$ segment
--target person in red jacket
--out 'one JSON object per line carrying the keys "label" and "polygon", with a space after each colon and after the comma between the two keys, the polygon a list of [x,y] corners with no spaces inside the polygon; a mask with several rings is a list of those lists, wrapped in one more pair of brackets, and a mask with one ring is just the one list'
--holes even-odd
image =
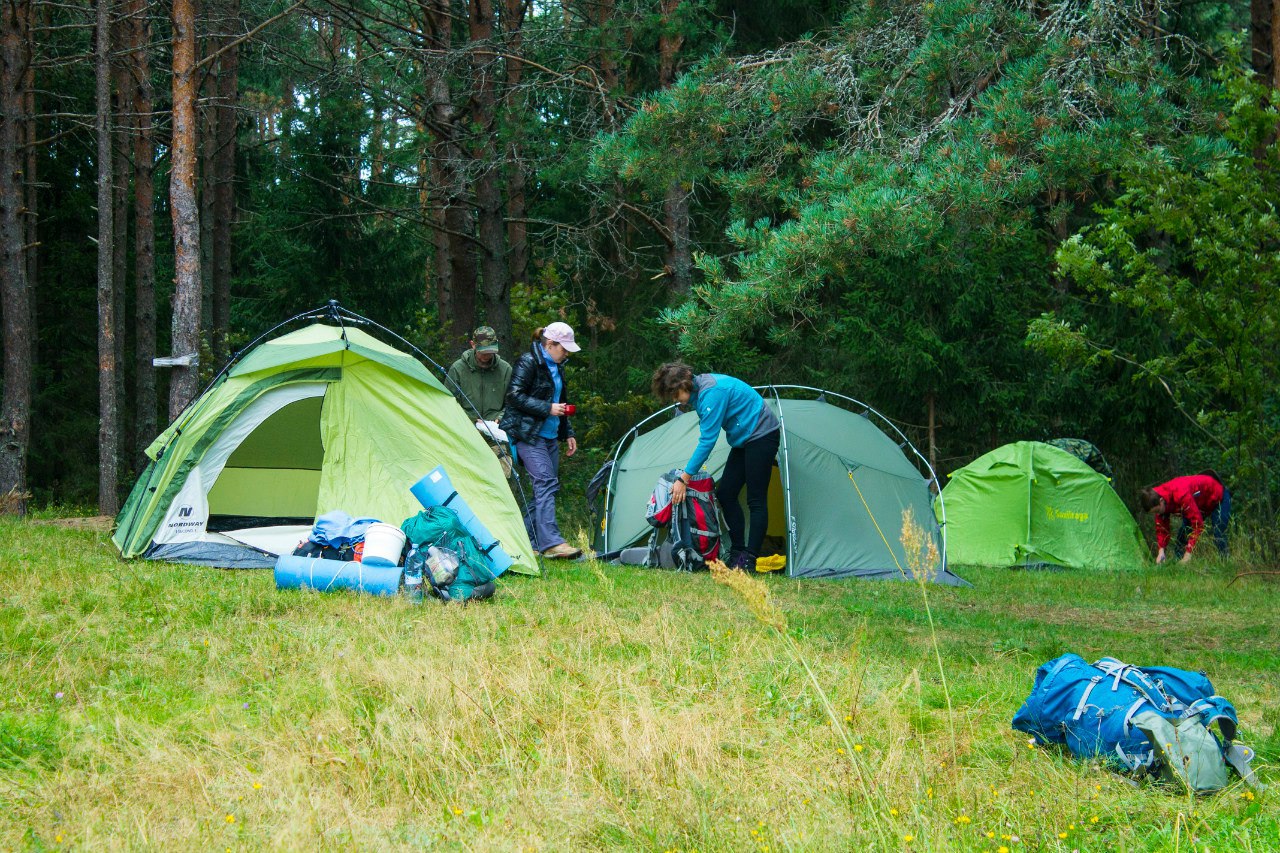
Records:
{"label": "person in red jacket", "polygon": [[1226,553],[1226,528],[1230,514],[1230,493],[1212,471],[1198,474],[1178,477],[1159,485],[1141,490],[1139,500],[1143,510],[1154,514],[1158,549],[1156,563],[1163,563],[1170,538],[1170,515],[1179,515],[1183,518],[1174,553],[1182,552],[1181,562],[1189,561],[1205,525],[1205,520],[1209,519],[1214,539],[1220,552]]}

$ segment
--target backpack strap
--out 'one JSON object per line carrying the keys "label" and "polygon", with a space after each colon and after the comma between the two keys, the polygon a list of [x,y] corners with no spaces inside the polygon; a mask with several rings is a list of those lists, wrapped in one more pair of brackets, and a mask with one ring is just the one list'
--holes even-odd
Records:
{"label": "backpack strap", "polygon": [[1119,684],[1124,683],[1142,693],[1156,710],[1166,712],[1181,711],[1185,706],[1180,702],[1169,696],[1139,668],[1119,661],[1113,658],[1102,658],[1094,663],[1094,666],[1113,678],[1112,691],[1118,690]]}
{"label": "backpack strap", "polygon": [[1155,754],[1154,750],[1143,753],[1135,753],[1131,754],[1124,751],[1121,745],[1118,742],[1115,747],[1115,752],[1120,762],[1132,772],[1142,769],[1149,769],[1155,760]]}
{"label": "backpack strap", "polygon": [[1094,689],[1102,680],[1104,676],[1096,675],[1091,678],[1089,683],[1083,692],[1078,703],[1073,716],[1073,721],[1078,721],[1083,715],[1090,695]]}

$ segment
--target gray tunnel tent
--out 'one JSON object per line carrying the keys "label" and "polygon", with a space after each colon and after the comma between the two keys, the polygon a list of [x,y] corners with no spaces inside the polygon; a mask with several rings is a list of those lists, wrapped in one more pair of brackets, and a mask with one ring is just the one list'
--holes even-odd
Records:
{"label": "gray tunnel tent", "polygon": [[[787,576],[818,578],[855,577],[909,579],[911,570],[900,538],[904,511],[911,507],[915,520],[936,545],[942,561],[934,581],[955,586],[966,583],[946,569],[944,534],[935,517],[929,484],[934,475],[926,460],[886,418],[853,398],[802,386],[777,385],[757,387],[783,426],[777,465],[770,488],[770,521],[768,535],[785,544]],[[598,553],[611,553],[645,541],[651,530],[644,516],[648,497],[661,474],[686,464],[699,437],[699,421],[694,414],[676,415],[672,406],[635,425],[620,441],[613,456],[595,542]],[[705,466],[718,481],[730,450],[722,435]],[[829,402],[828,397],[855,408],[857,412]]]}

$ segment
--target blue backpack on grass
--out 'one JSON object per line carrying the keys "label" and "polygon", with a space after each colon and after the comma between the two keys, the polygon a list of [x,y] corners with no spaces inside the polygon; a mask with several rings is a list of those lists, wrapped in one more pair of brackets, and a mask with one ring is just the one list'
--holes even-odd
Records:
{"label": "blue backpack on grass", "polygon": [[[1062,744],[1079,759],[1104,759],[1118,769],[1137,776],[1156,775],[1170,781],[1175,779],[1195,792],[1213,792],[1227,786],[1227,766],[1233,767],[1249,785],[1258,785],[1249,764],[1254,751],[1233,742],[1239,721],[1231,702],[1216,694],[1205,674],[1167,667],[1135,667],[1109,657],[1090,664],[1076,654],[1067,654],[1039,666],[1031,694],[1012,719],[1013,729],[1033,735],[1038,744]],[[1209,728],[1216,723],[1219,735]]]}

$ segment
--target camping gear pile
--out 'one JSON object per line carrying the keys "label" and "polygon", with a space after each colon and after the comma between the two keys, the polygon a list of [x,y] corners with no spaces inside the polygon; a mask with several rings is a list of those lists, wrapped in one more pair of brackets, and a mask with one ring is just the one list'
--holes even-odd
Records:
{"label": "camping gear pile", "polygon": [[400,590],[402,578],[407,597],[418,600],[424,587],[441,600],[461,602],[489,598],[495,593],[495,579],[515,562],[455,490],[442,465],[414,484],[411,490],[426,508],[395,527],[370,518],[353,519],[343,511],[330,512],[318,518],[307,539],[300,543],[292,554],[278,557],[274,566],[277,588],[352,589],[384,595]]}
{"label": "camping gear pile", "polygon": [[1197,793],[1217,792],[1228,784],[1228,767],[1235,770],[1249,785],[1258,785],[1249,764],[1254,751],[1235,742],[1238,720],[1232,703],[1217,694],[1206,675],[1169,667],[1135,667],[1107,657],[1090,664],[1078,655],[1068,653],[1038,667],[1032,692],[1012,720],[1013,729],[1031,734],[1038,744],[1062,744],[1079,759],[1102,759],[1121,772],[1140,778],[1151,777],[1180,784]]}

